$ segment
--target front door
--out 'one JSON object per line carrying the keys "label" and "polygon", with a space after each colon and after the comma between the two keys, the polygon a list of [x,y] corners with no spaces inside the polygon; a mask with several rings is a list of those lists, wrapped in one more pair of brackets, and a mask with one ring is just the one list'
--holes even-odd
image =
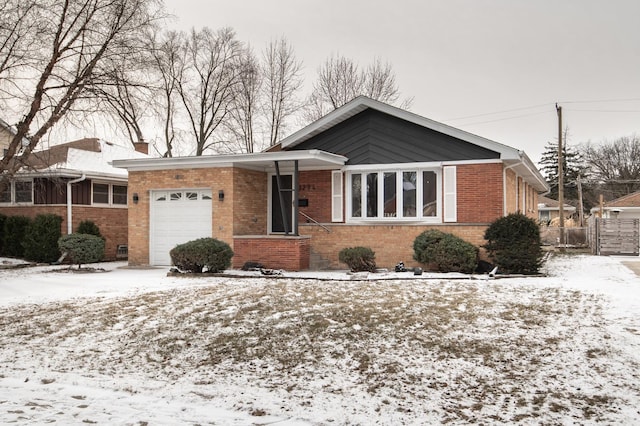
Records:
{"label": "front door", "polygon": [[[283,217],[279,191],[277,175],[273,175],[271,179],[271,232],[276,233],[285,233],[285,221]],[[286,229],[290,234],[292,231],[292,221],[293,217],[292,202],[293,198],[292,185],[293,180],[291,175],[280,175],[280,179],[284,190],[281,193],[285,211],[286,223]]]}

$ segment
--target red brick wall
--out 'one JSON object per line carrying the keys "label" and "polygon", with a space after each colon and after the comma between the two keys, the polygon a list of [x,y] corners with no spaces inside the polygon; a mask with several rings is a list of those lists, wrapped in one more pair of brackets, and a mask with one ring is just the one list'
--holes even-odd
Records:
{"label": "red brick wall", "polygon": [[296,271],[309,269],[310,249],[310,237],[273,236],[264,236],[262,237],[238,237],[234,238],[234,248],[233,267],[237,269],[241,268],[245,262],[257,262],[263,264],[266,268],[281,269],[292,271]]}
{"label": "red brick wall", "polygon": [[492,163],[490,164],[480,164],[460,165],[456,166],[457,200],[457,223],[489,223],[503,215],[503,167],[501,163]]}
{"label": "red brick wall", "polygon": [[[331,205],[332,201],[331,178],[331,171],[324,171],[312,171],[300,172],[299,181],[299,199],[308,199],[308,207],[300,207],[300,211],[306,214],[318,222],[323,223],[327,223],[331,222]],[[299,223],[305,223],[309,220],[300,214]]]}
{"label": "red brick wall", "polygon": [[338,224],[328,225],[330,233],[316,225],[301,225],[300,234],[310,236],[311,250],[330,262],[329,267],[335,269],[346,269],[346,265],[339,263],[338,254],[341,249],[348,247],[361,246],[369,247],[376,253],[376,264],[380,267],[392,269],[398,262],[402,261],[408,266],[420,266],[413,258],[413,242],[418,235],[428,229],[436,229],[453,234],[477,246],[485,243],[483,236],[487,225],[458,225],[454,224],[417,226],[413,225],[356,225]]}
{"label": "red brick wall", "polygon": [[[105,237],[105,260],[114,260],[116,256],[117,245],[122,244],[127,244],[128,239],[127,218],[127,208],[114,208],[83,206],[74,205],[72,208],[72,230],[74,233],[80,222],[84,220],[91,220],[98,226],[103,237]],[[0,213],[9,216],[21,215],[33,218],[39,214],[54,214],[63,217],[61,228],[62,235],[67,235],[67,207],[58,205],[56,206],[35,206],[0,207]]]}

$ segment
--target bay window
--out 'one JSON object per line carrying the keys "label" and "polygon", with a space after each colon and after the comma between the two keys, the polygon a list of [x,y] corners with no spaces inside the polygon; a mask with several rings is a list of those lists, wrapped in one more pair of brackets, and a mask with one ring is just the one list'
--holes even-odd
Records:
{"label": "bay window", "polygon": [[348,219],[361,221],[372,220],[388,221],[401,220],[418,220],[437,221],[440,217],[440,193],[438,183],[440,176],[439,170],[421,169],[417,170],[400,170],[352,171],[347,174],[347,199],[350,204],[347,208],[349,215]]}

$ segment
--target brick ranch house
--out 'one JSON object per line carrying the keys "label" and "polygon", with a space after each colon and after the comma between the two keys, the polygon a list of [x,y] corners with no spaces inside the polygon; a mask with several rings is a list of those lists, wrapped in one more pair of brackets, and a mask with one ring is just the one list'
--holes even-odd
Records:
{"label": "brick ranch house", "polygon": [[146,154],[147,143],[139,143],[135,150],[95,138],[86,138],[70,142],[52,146],[47,149],[35,151],[30,155],[24,168],[11,181],[8,187],[0,193],[0,213],[9,216],[23,215],[32,218],[39,214],[55,214],[63,218],[61,229],[63,235],[74,232],[81,221],[91,220],[98,226],[105,240],[105,260],[111,260],[126,256],[126,247],[128,238],[127,213],[127,205],[128,195],[126,170],[116,168],[109,164],[112,160],[127,158],[149,158]]}
{"label": "brick ranch house", "polygon": [[537,195],[548,190],[548,185],[529,158],[521,151],[365,97],[359,97],[286,138],[267,152],[247,154],[114,161],[114,166],[128,169],[129,176],[129,265],[170,265],[169,250],[177,244],[201,237],[213,237],[227,242],[234,249],[233,267],[238,268],[248,261],[259,262],[270,268],[301,270],[324,267],[345,269],[338,259],[338,252],[344,247],[367,246],[375,250],[377,266],[391,268],[401,260],[410,266],[418,266],[412,259],[414,237],[428,229],[437,229],[455,234],[478,246],[484,243],[483,234],[489,223],[503,215],[520,211],[537,220]]}

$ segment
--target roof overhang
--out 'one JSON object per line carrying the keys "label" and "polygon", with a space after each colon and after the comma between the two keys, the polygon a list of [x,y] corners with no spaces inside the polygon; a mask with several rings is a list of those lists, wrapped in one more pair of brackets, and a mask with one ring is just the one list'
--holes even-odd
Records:
{"label": "roof overhang", "polygon": [[127,173],[108,173],[85,171],[61,168],[53,168],[55,169],[50,169],[20,172],[15,175],[15,178],[40,178],[44,177],[51,178],[70,178],[74,179],[79,177],[84,176],[88,179],[97,180],[107,180],[112,181],[127,182],[128,178]]}
{"label": "roof overhang", "polygon": [[129,171],[145,171],[175,169],[236,167],[267,172],[275,171],[275,162],[284,163],[279,168],[286,171],[293,168],[296,161],[300,170],[334,169],[342,167],[348,161],[347,157],[319,150],[303,150],[299,151],[283,151],[242,154],[217,155],[162,158],[128,159],[112,161],[114,167],[123,168]]}

